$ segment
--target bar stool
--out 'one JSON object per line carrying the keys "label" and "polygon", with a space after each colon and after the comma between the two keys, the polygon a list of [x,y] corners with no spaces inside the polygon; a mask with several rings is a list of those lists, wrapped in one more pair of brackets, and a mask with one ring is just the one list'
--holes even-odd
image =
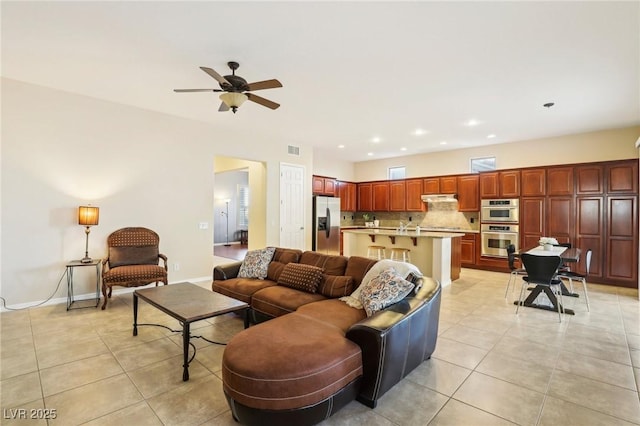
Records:
{"label": "bar stool", "polygon": [[393,260],[400,260],[404,262],[410,263],[411,259],[410,258],[410,249],[404,248],[391,248],[390,259]]}
{"label": "bar stool", "polygon": [[386,248],[385,246],[375,245],[369,245],[368,248],[367,253],[367,257],[370,258],[379,260],[387,258],[386,257]]}

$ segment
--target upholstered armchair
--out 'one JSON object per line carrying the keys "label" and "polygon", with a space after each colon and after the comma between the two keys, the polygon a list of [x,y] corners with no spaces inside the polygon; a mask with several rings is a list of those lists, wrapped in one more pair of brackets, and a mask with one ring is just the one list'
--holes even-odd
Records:
{"label": "upholstered armchair", "polygon": [[[159,235],[150,229],[139,227],[127,227],[115,231],[107,237],[108,255],[102,265],[102,292],[104,299],[102,310],[106,308],[108,298],[112,298],[112,286],[135,287],[147,285],[155,282],[156,287],[160,281],[168,285],[167,262],[167,257],[159,252]],[[160,267],[160,259],[165,264]]]}

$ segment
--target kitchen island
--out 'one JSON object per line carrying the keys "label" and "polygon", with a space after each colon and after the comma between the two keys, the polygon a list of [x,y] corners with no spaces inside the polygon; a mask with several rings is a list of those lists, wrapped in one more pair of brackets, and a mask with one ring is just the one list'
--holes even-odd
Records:
{"label": "kitchen island", "polygon": [[343,229],[343,255],[348,256],[361,256],[366,257],[368,245],[381,245],[387,247],[387,254],[392,247],[410,249],[411,263],[418,267],[425,276],[429,276],[439,281],[443,287],[450,284],[452,280],[458,278],[460,267],[460,238],[464,236],[464,232],[456,232],[402,231],[372,228],[365,229]]}

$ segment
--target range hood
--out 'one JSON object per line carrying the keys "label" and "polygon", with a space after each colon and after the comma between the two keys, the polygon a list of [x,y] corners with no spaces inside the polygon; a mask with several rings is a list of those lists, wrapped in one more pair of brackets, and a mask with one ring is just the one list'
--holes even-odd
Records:
{"label": "range hood", "polygon": [[458,201],[455,194],[427,194],[421,196],[422,201],[426,203],[429,211],[436,212],[434,211],[443,212],[458,212]]}
{"label": "range hood", "polygon": [[427,204],[427,212],[420,226],[426,228],[471,229],[463,214],[459,212],[459,205],[455,194],[425,194],[420,197],[422,201]]}

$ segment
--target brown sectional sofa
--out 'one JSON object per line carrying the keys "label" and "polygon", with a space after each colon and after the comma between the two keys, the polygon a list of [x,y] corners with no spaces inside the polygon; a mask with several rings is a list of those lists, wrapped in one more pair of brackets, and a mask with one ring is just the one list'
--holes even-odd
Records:
{"label": "brown sectional sofa", "polygon": [[[437,336],[441,291],[440,284],[426,277],[419,291],[411,294],[401,301],[368,317],[363,309],[354,308],[337,299],[353,292],[376,261],[361,257],[328,256],[315,252],[276,248],[265,279],[237,278],[242,261],[214,268],[212,290],[249,303],[252,326],[234,336],[225,349],[222,366],[223,388],[234,417],[239,423],[251,425],[276,425],[285,424],[310,425],[322,421],[355,399],[373,408],[381,396],[433,353]],[[321,267],[325,272],[316,293],[310,293],[277,284],[286,264],[291,262]]]}

